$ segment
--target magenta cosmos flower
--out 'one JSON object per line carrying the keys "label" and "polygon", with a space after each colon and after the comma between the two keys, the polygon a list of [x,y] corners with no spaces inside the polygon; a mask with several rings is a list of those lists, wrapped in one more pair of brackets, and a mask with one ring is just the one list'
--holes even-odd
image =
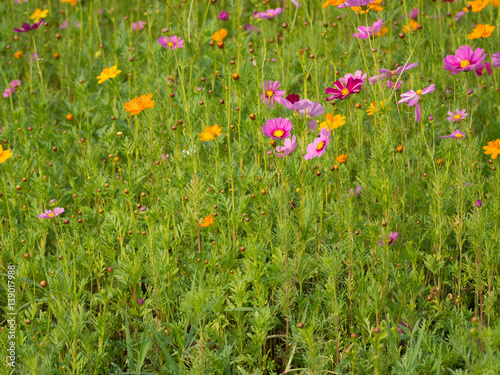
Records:
{"label": "magenta cosmos flower", "polygon": [[330,133],[326,128],[322,128],[321,132],[319,137],[315,139],[312,143],[307,146],[307,153],[304,158],[307,160],[322,156],[325,152],[328,145],[330,141]]}
{"label": "magenta cosmos flower", "polygon": [[308,107],[309,103],[306,99],[300,100],[300,96],[297,94],[291,94],[286,97],[280,98],[280,102],[284,107],[293,111],[297,111],[302,110]]}
{"label": "magenta cosmos flower", "polygon": [[467,115],[467,113],[465,109],[462,110],[456,109],[456,113],[451,112],[453,111],[448,111],[448,116],[447,120],[453,122],[458,122],[464,119]]}
{"label": "magenta cosmos flower", "polygon": [[370,77],[370,83],[373,84],[382,79],[387,79],[395,76],[399,76],[401,74],[418,66],[418,62],[416,63],[406,64],[397,68],[396,70],[382,69],[378,70],[380,74],[376,76]]}
{"label": "magenta cosmos flower", "polygon": [[286,138],[284,141],[284,146],[277,146],[275,155],[278,157],[283,157],[287,156],[293,152],[297,146],[296,137],[297,136],[293,135],[292,138]]}
{"label": "magenta cosmos flower", "polygon": [[282,139],[286,138],[290,136],[291,129],[293,128],[293,124],[288,119],[279,117],[274,119],[267,120],[265,125],[261,128],[265,136],[275,139]]}
{"label": "magenta cosmos flower", "polygon": [[20,86],[21,83],[20,80],[16,79],[15,80],[11,82],[10,87],[6,89],[2,95],[4,98],[8,98],[9,97],[14,93],[16,92],[16,87]]}
{"label": "magenta cosmos flower", "polygon": [[28,23],[23,23],[21,27],[22,28],[14,28],[14,31],[20,33],[22,33],[32,31],[37,29],[42,25],[44,21],[42,20],[40,20],[40,21],[31,25]]}
{"label": "magenta cosmos flower", "polygon": [[461,46],[457,51],[456,49],[455,55],[448,55],[443,59],[444,63],[444,69],[450,71],[451,74],[457,74],[464,71],[471,71],[477,69],[484,60],[486,56],[483,49],[479,48],[473,51],[470,46]]}
{"label": "magenta cosmos flower", "polygon": [[[391,232],[389,235],[389,241],[387,245],[391,245],[396,241],[398,236],[398,232]],[[379,244],[383,246],[384,246],[384,242],[381,240],[379,240],[378,243]]]}
{"label": "magenta cosmos flower", "polygon": [[220,20],[225,21],[229,19],[229,14],[227,13],[229,12],[223,11],[219,13],[218,18]]}
{"label": "magenta cosmos flower", "polygon": [[488,62],[484,63],[486,64],[481,64],[477,67],[475,71],[476,75],[480,76],[487,75],[491,75],[492,73],[492,67],[490,63]]}
{"label": "magenta cosmos flower", "polygon": [[279,103],[281,98],[285,94],[285,90],[277,90],[280,85],[279,81],[274,81],[266,80],[264,83],[264,90],[262,94],[261,93],[261,98],[262,102],[269,105],[272,110],[275,101]]}
{"label": "magenta cosmos flower", "polygon": [[144,27],[146,24],[147,23],[143,21],[139,21],[137,22],[133,22],[132,25],[132,30],[135,31],[144,29]]}
{"label": "magenta cosmos flower", "polygon": [[449,135],[441,136],[438,138],[448,138],[461,139],[465,138],[465,134],[459,130],[458,129],[453,132],[453,133]]}
{"label": "magenta cosmos flower", "polygon": [[279,8],[273,9],[269,9],[265,12],[254,12],[254,16],[255,18],[268,19],[272,18],[282,13],[283,10],[280,6]]}
{"label": "magenta cosmos flower", "polygon": [[491,58],[493,66],[498,68],[499,66],[500,68],[500,52],[496,53],[493,53]]}
{"label": "magenta cosmos flower", "polygon": [[382,29],[383,25],[383,20],[381,19],[374,23],[370,26],[362,26],[357,28],[358,33],[353,33],[353,37],[360,39],[366,39],[374,35]]}
{"label": "magenta cosmos flower", "polygon": [[47,210],[43,213],[42,213],[37,216],[42,219],[49,219],[57,216],[65,212],[64,208],[56,207],[53,211],[49,210]]}
{"label": "magenta cosmos flower", "polygon": [[389,80],[386,81],[386,86],[391,89],[398,90],[401,88],[402,84],[404,84],[404,81],[400,80],[396,81],[396,83],[393,82]]}
{"label": "magenta cosmos flower", "polygon": [[411,90],[401,95],[401,100],[397,104],[405,103],[409,106],[415,106],[415,121],[420,123],[421,119],[421,108],[419,102],[421,96],[427,94],[431,93],[435,90],[435,86],[436,85],[432,84],[423,90],[416,90],[418,91]]}
{"label": "magenta cosmos flower", "polygon": [[342,4],[339,5],[338,8],[353,7],[362,7],[370,4],[376,0],[348,0]]}
{"label": "magenta cosmos flower", "polygon": [[360,92],[363,84],[362,80],[351,77],[346,80],[342,78],[334,83],[335,88],[328,87],[325,91],[327,95],[331,95],[326,100],[327,102],[334,99],[338,99],[343,100],[347,97],[353,94]]}
{"label": "magenta cosmos flower", "polygon": [[172,36],[163,36],[159,38],[157,40],[159,44],[166,48],[170,48],[170,49],[174,50],[178,48],[184,48],[184,40],[181,38],[175,35],[170,35]]}

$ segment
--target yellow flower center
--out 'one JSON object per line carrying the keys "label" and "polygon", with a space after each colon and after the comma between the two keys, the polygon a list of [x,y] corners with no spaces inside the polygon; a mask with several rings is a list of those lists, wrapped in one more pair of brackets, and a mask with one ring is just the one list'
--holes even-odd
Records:
{"label": "yellow flower center", "polygon": [[265,94],[267,98],[273,97],[274,93],[272,90],[267,90]]}
{"label": "yellow flower center", "polygon": [[169,42],[166,44],[170,47],[174,46],[174,44],[175,43]]}
{"label": "yellow flower center", "polygon": [[341,92],[343,96],[346,96],[350,94],[350,92],[347,88],[343,88]]}
{"label": "yellow flower center", "polygon": [[267,15],[272,16],[275,14],[270,10],[268,12],[267,10]]}
{"label": "yellow flower center", "polygon": [[464,136],[460,133],[457,133],[456,136],[456,138],[461,138]]}
{"label": "yellow flower center", "polygon": [[454,117],[454,119],[458,120],[461,119],[461,115],[459,114],[455,114]]}
{"label": "yellow flower center", "polygon": [[54,215],[55,214],[51,213],[47,215],[50,217],[53,217]]}
{"label": "yellow flower center", "polygon": [[422,95],[423,91],[424,90],[418,90],[415,92],[419,95]]}
{"label": "yellow flower center", "polygon": [[284,131],[280,129],[278,129],[274,131],[273,134],[274,137],[279,138],[283,136],[284,135]]}
{"label": "yellow flower center", "polygon": [[324,148],[325,144],[324,142],[321,142],[317,144],[316,149],[317,151],[321,151]]}
{"label": "yellow flower center", "polygon": [[465,68],[470,66],[471,65],[469,60],[462,60],[460,63],[461,68]]}
{"label": "yellow flower center", "polygon": [[392,75],[395,75],[395,71],[393,70],[391,71]]}

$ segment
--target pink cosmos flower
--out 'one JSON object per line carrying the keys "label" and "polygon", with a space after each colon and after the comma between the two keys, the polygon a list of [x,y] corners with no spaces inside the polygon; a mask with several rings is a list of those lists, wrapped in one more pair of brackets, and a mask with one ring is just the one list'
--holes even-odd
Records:
{"label": "pink cosmos flower", "polygon": [[387,79],[395,76],[399,76],[401,74],[418,66],[418,62],[416,63],[408,63],[404,65],[399,67],[395,70],[384,69],[380,69],[379,72],[380,74],[376,76],[370,77],[370,83],[373,84],[382,79]]}
{"label": "pink cosmos flower", "polygon": [[389,80],[386,81],[386,86],[389,88],[393,89],[397,91],[401,88],[402,84],[404,84],[404,81],[400,80],[399,80],[395,83]]}
{"label": "pink cosmos flower", "polygon": [[285,93],[285,90],[277,90],[280,85],[279,81],[274,81],[266,80],[264,83],[264,90],[262,94],[261,93],[261,98],[262,102],[269,105],[272,110],[275,101],[280,103],[281,99]]}
{"label": "pink cosmos flower", "polygon": [[457,51],[456,49],[455,55],[448,55],[443,59],[444,65],[444,69],[450,71],[451,75],[457,74],[464,71],[471,71],[476,69],[484,60],[486,56],[483,49],[477,48],[474,52],[470,46],[461,46]]}
{"label": "pink cosmos flower", "polygon": [[145,25],[146,25],[146,22],[142,21],[137,21],[139,22],[133,22],[132,25],[132,30],[135,31],[139,30],[143,30]]}
{"label": "pink cosmos flower", "polygon": [[277,157],[282,157],[287,156],[293,152],[297,146],[296,137],[297,136],[293,135],[292,138],[286,138],[284,141],[284,146],[277,146],[276,149],[276,153],[275,153]]}
{"label": "pink cosmos flower", "polygon": [[274,9],[269,9],[265,12],[254,12],[254,16],[255,18],[268,19],[272,18],[282,13],[283,9],[280,7],[273,10]]}
{"label": "pink cosmos flower", "polygon": [[307,146],[307,153],[304,158],[307,160],[322,156],[325,152],[326,148],[330,141],[330,133],[326,128],[322,128],[321,132],[319,137],[315,139],[312,143]]}
{"label": "pink cosmos flower", "polygon": [[405,103],[409,106],[415,106],[415,121],[420,123],[421,119],[421,108],[419,102],[421,96],[427,94],[431,93],[435,90],[435,86],[436,85],[432,84],[423,90],[416,90],[418,91],[411,90],[401,95],[401,100],[397,104]]}
{"label": "pink cosmos flower", "polygon": [[382,29],[383,25],[383,20],[381,19],[374,23],[370,26],[362,26],[357,28],[358,33],[353,33],[353,37],[360,39],[366,39],[374,35],[380,31]]}
{"label": "pink cosmos flower", "polygon": [[449,135],[441,136],[438,138],[448,138],[461,139],[465,138],[465,134],[459,130],[458,129],[453,132],[453,133]]}
{"label": "pink cosmos flower", "polygon": [[408,14],[408,17],[411,17],[409,18],[414,19],[418,17],[418,8],[414,8],[411,13],[410,11]]}
{"label": "pink cosmos flower", "polygon": [[219,13],[218,18],[220,20],[225,21],[229,19],[229,14],[227,13],[229,12],[223,11]]}
{"label": "pink cosmos flower", "polygon": [[64,208],[62,208],[56,207],[53,211],[49,210],[47,210],[43,213],[39,214],[38,217],[42,219],[49,219],[57,216],[65,212]]}
{"label": "pink cosmos flower", "polygon": [[60,29],[66,29],[68,27],[68,23],[67,20],[63,20],[65,21],[60,25]]}
{"label": "pink cosmos flower", "polygon": [[375,0],[348,0],[342,4],[338,6],[338,8],[353,7],[362,7],[368,5],[374,1]]}
{"label": "pink cosmos flower", "polygon": [[448,111],[448,116],[447,120],[453,122],[458,122],[464,119],[467,115],[467,113],[465,109],[462,110],[456,109],[456,113],[451,112],[453,111]]}
{"label": "pink cosmos flower", "polygon": [[316,127],[316,121],[311,118],[319,116],[324,113],[325,107],[319,103],[313,102],[308,99],[305,99],[308,104],[306,108],[299,111],[301,114],[306,116],[306,118],[310,118],[309,125],[312,131],[314,131]]}
{"label": "pink cosmos flower", "polygon": [[342,78],[334,83],[335,88],[328,87],[325,91],[327,95],[331,95],[325,100],[328,101],[335,99],[343,100],[347,97],[353,94],[360,92],[363,84],[363,80],[350,77],[346,81]]}
{"label": "pink cosmos flower", "polygon": [[458,22],[465,14],[465,12],[463,11],[461,11],[457,13],[455,17],[455,22]]}
{"label": "pink cosmos flower", "polygon": [[300,1],[298,0],[291,0],[292,3],[298,8],[302,7],[301,6]]}
{"label": "pink cosmos flower", "polygon": [[21,83],[20,80],[16,79],[15,80],[11,82],[10,87],[6,89],[2,95],[4,98],[8,98],[9,97],[14,93],[16,92],[16,87],[20,86]]}
{"label": "pink cosmos flower", "polygon": [[484,63],[486,64],[479,64],[481,65],[477,67],[475,71],[476,75],[480,76],[485,75],[491,75],[492,73],[492,67],[490,63],[488,62]]}
{"label": "pink cosmos flower", "polygon": [[15,0],[14,3],[14,4],[18,4],[24,2],[25,3],[29,0]]}
{"label": "pink cosmos flower", "polygon": [[309,105],[308,101],[304,100],[300,100],[300,96],[297,94],[291,94],[286,97],[280,98],[280,102],[284,107],[293,111],[297,111],[302,110],[308,107]]}
{"label": "pink cosmos flower", "polygon": [[27,32],[35,30],[40,27],[43,23],[44,21],[41,19],[40,21],[31,25],[28,23],[23,23],[21,27],[22,28],[14,28],[14,31],[20,33]]}
{"label": "pink cosmos flower", "polygon": [[279,117],[274,119],[267,120],[265,125],[261,128],[265,136],[275,139],[282,139],[286,138],[290,136],[291,129],[293,128],[293,124],[288,119]]}
{"label": "pink cosmos flower", "polygon": [[174,50],[178,48],[184,48],[184,40],[181,38],[175,35],[170,35],[172,36],[163,36],[159,38],[157,40],[159,44],[166,48],[170,48],[170,49]]}
{"label": "pink cosmos flower", "polygon": [[[387,245],[389,246],[393,244],[397,239],[398,235],[398,232],[391,232],[389,235],[389,241]],[[384,242],[381,240],[380,239],[377,243],[380,245],[384,246]]]}
{"label": "pink cosmos flower", "polygon": [[498,68],[499,66],[500,68],[500,52],[496,53],[493,53],[491,58],[493,66]]}

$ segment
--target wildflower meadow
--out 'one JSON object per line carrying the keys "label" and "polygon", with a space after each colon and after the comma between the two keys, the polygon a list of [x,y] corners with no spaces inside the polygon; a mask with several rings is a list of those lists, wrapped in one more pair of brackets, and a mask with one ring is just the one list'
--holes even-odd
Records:
{"label": "wildflower meadow", "polygon": [[0,1],[0,269],[0,374],[165,374],[169,375],[378,374],[500,374],[500,12],[498,0],[4,0]]}

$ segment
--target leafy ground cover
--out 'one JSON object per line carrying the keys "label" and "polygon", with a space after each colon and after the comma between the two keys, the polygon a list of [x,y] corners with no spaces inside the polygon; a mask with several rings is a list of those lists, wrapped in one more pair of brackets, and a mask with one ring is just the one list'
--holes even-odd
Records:
{"label": "leafy ground cover", "polygon": [[499,90],[500,40],[498,0],[453,1],[293,0],[274,1],[198,0],[8,0],[0,2],[0,108],[1,316],[0,351],[6,359],[15,339],[15,361],[1,360],[2,373],[51,374],[500,374],[499,268],[500,264]]}

